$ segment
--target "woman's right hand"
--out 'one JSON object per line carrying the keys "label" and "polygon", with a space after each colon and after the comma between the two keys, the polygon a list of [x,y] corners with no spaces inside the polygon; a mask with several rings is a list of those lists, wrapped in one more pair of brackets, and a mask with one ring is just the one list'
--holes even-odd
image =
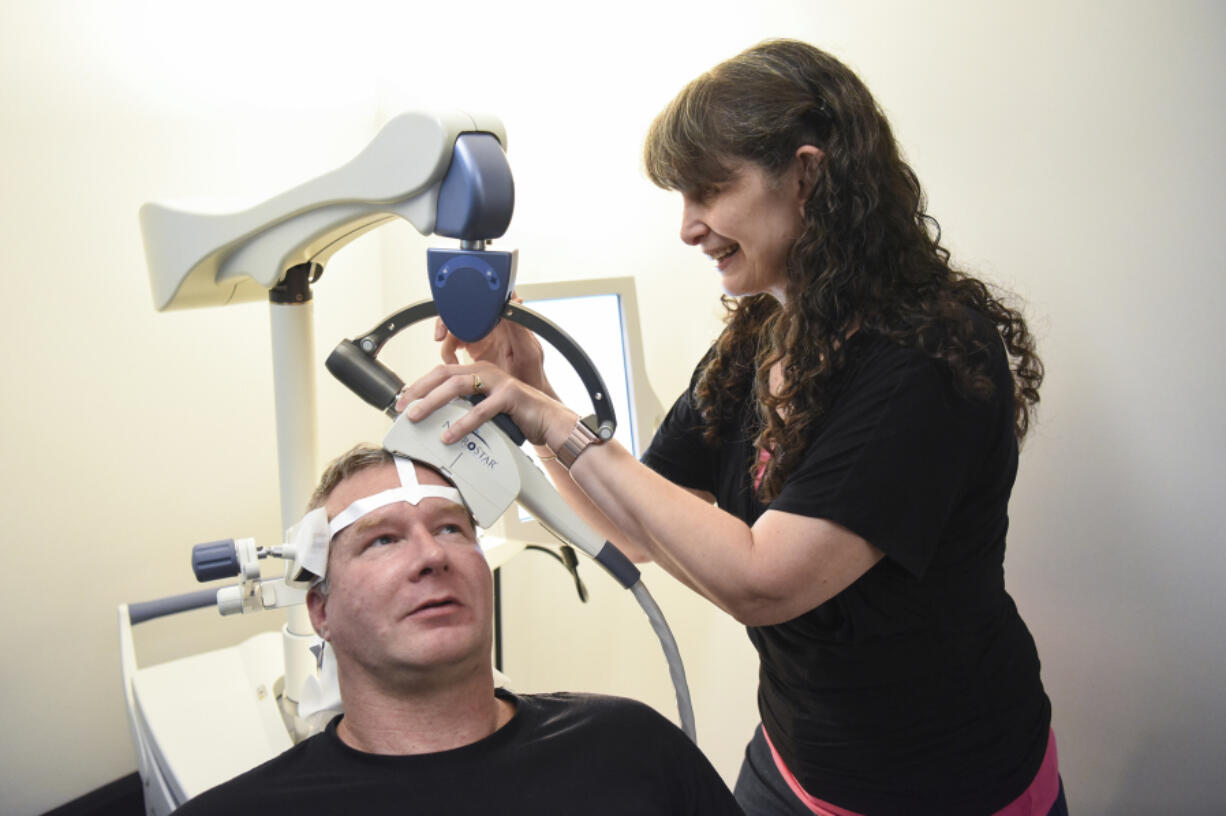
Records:
{"label": "woman's right hand", "polygon": [[574,428],[579,416],[547,394],[526,384],[487,360],[470,364],[442,364],[402,389],[395,404],[396,412],[407,411],[409,421],[418,422],[452,400],[479,394],[484,398],[445,428],[441,438],[444,444],[449,444],[472,432],[499,413],[506,413],[532,444],[557,450]]}

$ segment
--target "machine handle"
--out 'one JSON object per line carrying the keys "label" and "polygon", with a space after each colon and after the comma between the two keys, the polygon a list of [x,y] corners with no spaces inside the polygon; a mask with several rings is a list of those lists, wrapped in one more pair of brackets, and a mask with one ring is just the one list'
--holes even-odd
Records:
{"label": "machine handle", "polygon": [[404,386],[403,380],[390,369],[371,356],[364,353],[354,341],[346,339],[339,343],[326,360],[326,368],[342,383],[369,404],[395,418],[395,403],[397,395]]}
{"label": "machine handle", "polygon": [[194,592],[143,602],[128,604],[127,608],[130,624],[135,625],[150,620],[177,613],[215,605],[217,601],[217,591],[212,589],[202,589]]}

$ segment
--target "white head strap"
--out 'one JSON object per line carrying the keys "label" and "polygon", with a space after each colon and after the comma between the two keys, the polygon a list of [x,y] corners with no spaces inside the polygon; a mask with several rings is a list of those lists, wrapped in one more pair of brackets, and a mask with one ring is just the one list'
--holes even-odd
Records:
{"label": "white head strap", "polygon": [[401,501],[416,505],[424,498],[442,498],[463,506],[463,501],[457,489],[451,486],[433,485],[422,485],[417,481],[413,461],[402,457],[393,456],[402,486],[383,491],[377,494],[356,500],[329,522],[329,532],[332,537],[364,516],[386,505]]}
{"label": "white head strap", "polygon": [[339,532],[370,513],[392,503],[405,502],[416,506],[425,498],[441,498],[466,507],[458,490],[450,486],[420,484],[416,478],[413,460],[398,456],[392,456],[402,485],[355,501],[329,521],[324,507],[315,508],[306,514],[301,521],[287,532],[287,542],[292,544],[297,555],[297,568],[294,582],[309,586],[319,583],[326,575],[328,552],[331,541]]}

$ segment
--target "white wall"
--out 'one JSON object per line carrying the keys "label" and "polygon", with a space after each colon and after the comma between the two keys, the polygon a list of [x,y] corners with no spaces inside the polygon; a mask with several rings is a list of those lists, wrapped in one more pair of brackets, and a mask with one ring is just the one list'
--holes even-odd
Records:
{"label": "white wall", "polygon": [[[135,211],[144,200],[202,194],[267,195],[349,158],[393,111],[426,104],[496,111],[507,125],[518,194],[516,217],[502,246],[520,248],[522,281],[635,273],[654,386],[670,400],[717,328],[717,283],[705,260],[677,240],[677,201],[649,185],[637,163],[649,118],[693,75],[767,35],[794,35],[832,50],[859,71],[887,110],[959,261],[1025,297],[1049,372],[1037,431],[1023,454],[1007,568],[1010,586],[1040,645],[1071,804],[1076,813],[1219,813],[1226,801],[1218,766],[1225,755],[1221,578],[1222,362],[1213,311],[1226,293],[1216,237],[1223,204],[1224,7],[1213,2],[792,2],[622,3],[594,23],[566,4],[465,3],[464,13],[420,12],[403,3],[170,3],[103,1],[0,5],[0,274],[4,283],[0,344],[5,588],[0,608],[9,630],[0,705],[0,812],[38,814],[134,769],[119,692],[114,605],[193,589],[186,559],[191,542],[241,533],[274,540],[279,526],[266,306],[154,314],[146,281]],[[543,559],[524,558],[507,569],[508,668],[522,687],[571,687],[626,692],[673,712],[664,663],[640,613],[589,564],[583,568],[596,600],[581,610],[565,577]],[[739,628],[653,570],[647,579],[679,636],[695,694],[701,744],[729,778],[753,721],[754,658]],[[421,238],[406,227],[387,228],[340,253],[316,289],[317,356],[392,309],[425,295]],[[280,619],[222,620],[202,611],[139,629],[140,658],[152,662],[237,640]],[[321,374],[321,458],[379,434],[384,421]],[[426,366],[430,353],[408,339],[389,353],[405,375]]]}

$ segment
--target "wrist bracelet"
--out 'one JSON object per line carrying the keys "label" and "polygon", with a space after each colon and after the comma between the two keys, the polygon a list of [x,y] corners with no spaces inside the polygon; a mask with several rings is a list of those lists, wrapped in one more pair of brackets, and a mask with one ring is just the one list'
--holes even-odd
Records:
{"label": "wrist bracelet", "polygon": [[558,463],[569,471],[578,457],[593,444],[599,444],[603,441],[590,429],[583,419],[579,419],[570,434],[559,449],[553,451]]}

